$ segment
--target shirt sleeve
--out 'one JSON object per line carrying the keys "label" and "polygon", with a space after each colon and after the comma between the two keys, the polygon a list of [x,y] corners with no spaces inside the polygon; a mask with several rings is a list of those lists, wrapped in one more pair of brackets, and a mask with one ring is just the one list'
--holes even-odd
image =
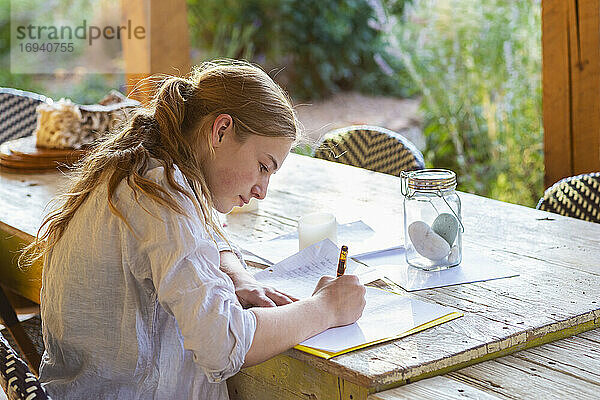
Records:
{"label": "shirt sleeve", "polygon": [[[200,220],[180,215],[144,197],[140,195],[140,201],[145,209],[155,216],[151,216],[139,206],[134,218],[129,218],[138,237],[137,242],[137,253],[146,258],[151,279],[154,285],[160,305],[175,318],[182,335],[184,348],[192,352],[195,363],[203,369],[209,381],[220,382],[238,372],[243,364],[252,342],[256,328],[256,317],[250,310],[244,310],[237,299],[232,281],[219,267],[219,252]],[[195,215],[190,202],[185,208],[191,216]],[[186,198],[178,197],[181,202],[186,203]]]}
{"label": "shirt sleeve", "polygon": [[152,268],[154,281],[160,303],[165,310],[174,316],[181,331],[184,341],[184,349],[192,351],[194,360],[204,371],[211,382],[219,382],[237,373],[241,368],[251,345],[256,326],[256,318],[252,312],[243,309],[237,299],[232,285],[227,277],[221,277],[215,270],[214,263],[202,253],[207,252],[217,253],[215,248],[207,243],[205,248],[199,247],[192,253],[178,259],[169,266],[156,259]]}

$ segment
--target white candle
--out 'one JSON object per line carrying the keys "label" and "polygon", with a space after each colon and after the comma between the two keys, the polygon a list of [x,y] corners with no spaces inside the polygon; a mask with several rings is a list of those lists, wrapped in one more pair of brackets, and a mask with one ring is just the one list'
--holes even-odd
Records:
{"label": "white candle", "polygon": [[326,238],[328,238],[337,245],[337,223],[334,215],[330,213],[315,213],[303,216],[299,219],[298,224],[299,250],[303,249]]}

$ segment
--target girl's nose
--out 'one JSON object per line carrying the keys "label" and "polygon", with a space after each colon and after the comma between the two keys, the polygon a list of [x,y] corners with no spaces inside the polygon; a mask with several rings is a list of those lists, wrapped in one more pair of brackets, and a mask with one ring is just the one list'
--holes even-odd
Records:
{"label": "girl's nose", "polygon": [[251,192],[252,196],[257,198],[257,199],[261,200],[265,198],[267,194],[267,190],[269,183],[269,177],[265,177],[262,181],[253,186]]}
{"label": "girl's nose", "polygon": [[264,191],[260,184],[259,186],[258,184],[253,186],[251,192],[252,196],[260,200],[264,199],[266,195],[266,189],[265,187]]}

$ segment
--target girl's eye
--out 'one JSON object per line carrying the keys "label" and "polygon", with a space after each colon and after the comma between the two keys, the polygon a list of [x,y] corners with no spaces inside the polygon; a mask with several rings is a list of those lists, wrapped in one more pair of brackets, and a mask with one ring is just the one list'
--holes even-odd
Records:
{"label": "girl's eye", "polygon": [[265,172],[268,173],[268,169],[264,164],[260,163],[260,168],[261,172]]}

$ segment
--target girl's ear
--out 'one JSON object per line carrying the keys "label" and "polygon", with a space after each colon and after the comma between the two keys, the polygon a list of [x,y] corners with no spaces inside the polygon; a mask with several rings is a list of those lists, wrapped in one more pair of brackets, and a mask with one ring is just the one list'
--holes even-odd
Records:
{"label": "girl's ear", "polygon": [[228,114],[221,114],[216,117],[212,127],[211,138],[211,143],[214,148],[218,148],[224,141],[232,138],[233,132],[233,122],[232,117]]}

